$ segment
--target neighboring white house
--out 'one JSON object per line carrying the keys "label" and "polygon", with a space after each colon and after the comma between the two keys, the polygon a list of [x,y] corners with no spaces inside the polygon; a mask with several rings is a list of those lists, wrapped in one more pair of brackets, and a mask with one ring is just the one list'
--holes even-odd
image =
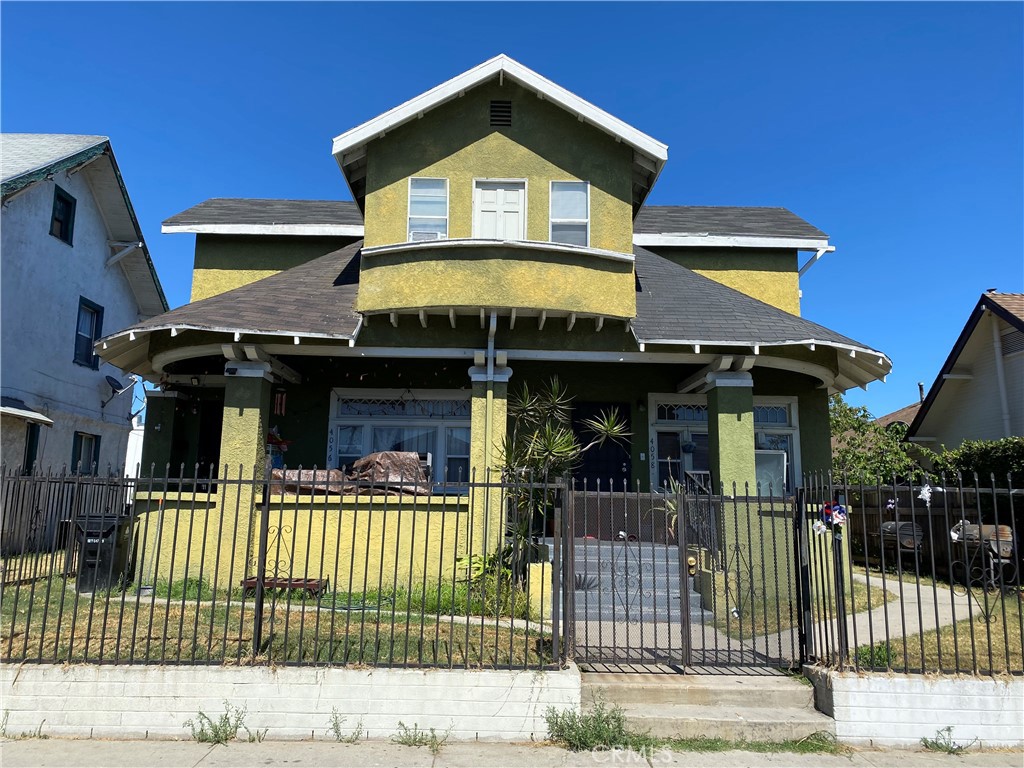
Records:
{"label": "neighboring white house", "polygon": [[1024,294],[1002,293],[990,291],[981,296],[931,388],[909,426],[908,439],[936,450],[957,448],[965,440],[994,440],[1006,437],[1024,435]]}
{"label": "neighboring white house", "polygon": [[[0,242],[2,305],[0,360],[0,437],[3,463],[8,467],[59,468],[96,465],[101,471],[124,464],[131,428],[132,380],[94,355],[93,344],[99,337],[168,310],[167,303],[107,137],[57,134],[1,134],[0,139]],[[128,388],[114,398],[114,384]]]}

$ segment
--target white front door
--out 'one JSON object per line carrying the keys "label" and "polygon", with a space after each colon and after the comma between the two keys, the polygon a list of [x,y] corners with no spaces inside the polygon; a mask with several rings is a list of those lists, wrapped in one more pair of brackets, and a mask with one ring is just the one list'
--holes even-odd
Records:
{"label": "white front door", "polygon": [[486,239],[509,240],[525,240],[525,181],[476,181],[474,191],[474,214],[473,237]]}

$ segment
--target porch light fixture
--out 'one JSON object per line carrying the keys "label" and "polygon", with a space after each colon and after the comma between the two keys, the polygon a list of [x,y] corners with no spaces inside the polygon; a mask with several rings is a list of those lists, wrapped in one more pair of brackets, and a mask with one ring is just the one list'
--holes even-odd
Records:
{"label": "porch light fixture", "polygon": [[200,382],[200,378],[197,376],[192,376],[190,379],[191,384],[194,386],[199,386]]}

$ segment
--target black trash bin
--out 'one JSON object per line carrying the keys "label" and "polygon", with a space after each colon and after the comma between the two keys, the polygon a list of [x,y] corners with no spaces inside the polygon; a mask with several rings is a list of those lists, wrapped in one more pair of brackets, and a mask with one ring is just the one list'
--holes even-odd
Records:
{"label": "black trash bin", "polygon": [[129,517],[115,516],[88,516],[80,518],[76,521],[76,539],[78,547],[78,574],[76,585],[78,592],[93,592],[99,589],[105,589],[124,582],[127,572],[128,546],[122,540],[130,530]]}

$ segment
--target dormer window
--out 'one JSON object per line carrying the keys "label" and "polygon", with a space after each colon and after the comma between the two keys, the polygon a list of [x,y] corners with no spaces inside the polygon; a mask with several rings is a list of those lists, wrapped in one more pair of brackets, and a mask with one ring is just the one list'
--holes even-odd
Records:
{"label": "dormer window", "polygon": [[446,239],[448,235],[448,180],[443,178],[411,178],[409,182],[409,194],[408,241],[413,242]]}
{"label": "dormer window", "polygon": [[589,246],[589,183],[572,181],[552,181],[550,200],[550,241],[560,243],[583,246]]}

